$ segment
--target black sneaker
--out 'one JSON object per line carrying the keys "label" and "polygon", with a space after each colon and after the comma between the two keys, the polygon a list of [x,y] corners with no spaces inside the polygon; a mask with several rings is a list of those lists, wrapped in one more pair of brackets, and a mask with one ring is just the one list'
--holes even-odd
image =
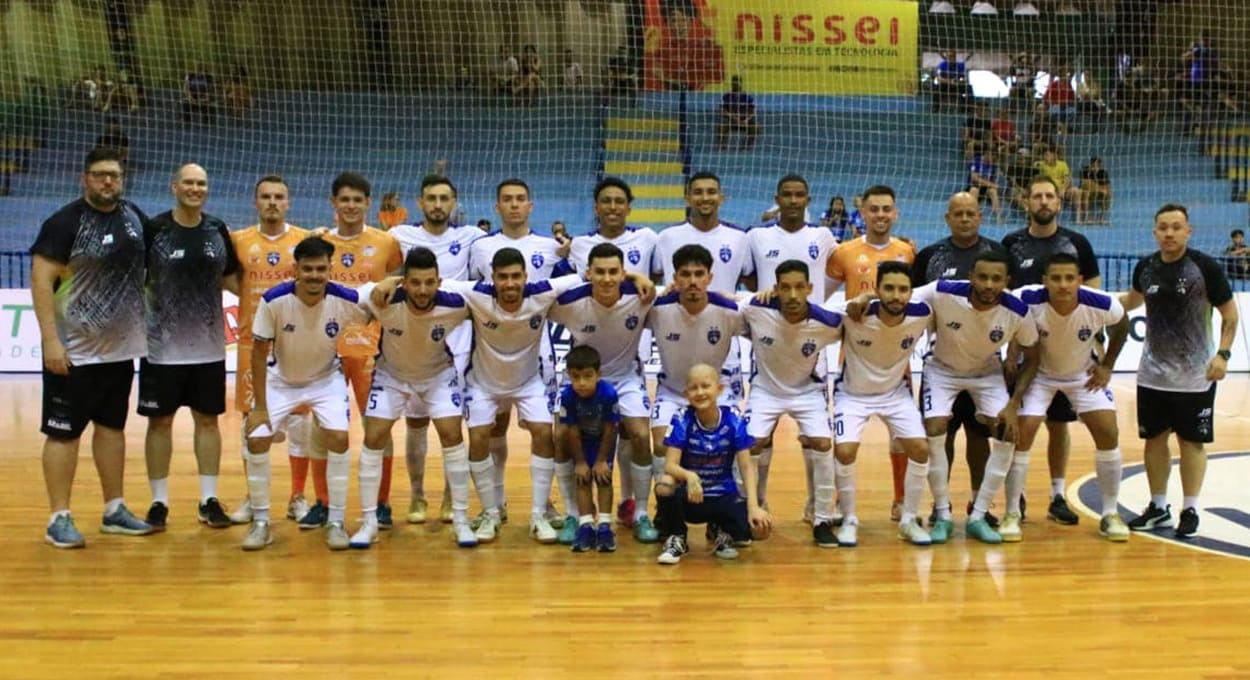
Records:
{"label": "black sneaker", "polygon": [[307,530],[320,528],[325,526],[328,521],[328,506],[318,500],[310,510],[303,517],[298,520],[298,527],[302,530]]}
{"label": "black sneaker", "polygon": [[145,518],[145,522],[153,528],[153,532],[162,532],[166,530],[168,513],[168,508],[163,502],[154,502],[150,507]]}
{"label": "black sneaker", "polygon": [[831,522],[821,522],[814,525],[812,531],[813,539],[818,547],[827,548],[834,548],[838,546],[833,527]]}
{"label": "black sneaker", "polygon": [[1079,524],[1079,516],[1074,513],[1069,507],[1065,499],[1062,495],[1055,495],[1052,499],[1048,507],[1047,518],[1059,524],[1069,526]]}
{"label": "black sneaker", "polygon": [[1189,538],[1195,535],[1197,531],[1199,523],[1199,517],[1195,508],[1186,508],[1180,513],[1178,525],[1175,530],[1175,536],[1178,538]]}
{"label": "black sneaker", "polygon": [[1161,509],[1151,502],[1146,509],[1137,517],[1127,524],[1131,531],[1147,531],[1159,528],[1169,528],[1173,526],[1173,520],[1170,511],[1170,504]]}
{"label": "black sneaker", "polygon": [[211,497],[198,506],[199,521],[212,528],[225,528],[232,525],[230,518],[216,497]]}
{"label": "black sneaker", "polygon": [[379,502],[376,509],[375,514],[377,520],[379,530],[390,530],[393,526],[393,510],[389,503]]}

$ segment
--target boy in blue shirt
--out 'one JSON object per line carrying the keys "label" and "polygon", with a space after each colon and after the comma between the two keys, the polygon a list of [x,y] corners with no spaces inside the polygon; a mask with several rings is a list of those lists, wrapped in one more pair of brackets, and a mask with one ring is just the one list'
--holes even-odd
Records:
{"label": "boy in blue shirt", "polygon": [[[688,551],[687,523],[706,523],[717,527],[714,540],[714,555],[722,559],[734,559],[739,555],[733,543],[749,543],[753,537],[764,539],[771,529],[771,517],[759,505],[756,490],[756,470],[749,452],[755,440],[746,433],[746,420],[731,407],[718,405],[717,399],[722,389],[717,369],[700,363],[690,369],[685,395],[690,405],[675,414],[664,442],[667,449],[665,473],[655,485],[662,535],[667,536],[663,551],[656,560],[661,564],[677,564]],[[747,496],[745,502],[739,495],[733,472],[735,460],[741,472]]]}
{"label": "boy in blue shirt", "polygon": [[[559,420],[567,429],[567,445],[575,464],[578,506],[581,511],[572,551],[585,552],[597,547],[600,552],[615,552],[616,546],[615,537],[611,528],[613,500],[612,472],[620,415],[618,408],[618,394],[611,384],[600,378],[601,357],[593,347],[582,345],[571,348],[566,357],[566,371],[569,381],[561,391]],[[596,531],[592,484],[598,491],[598,527]]]}

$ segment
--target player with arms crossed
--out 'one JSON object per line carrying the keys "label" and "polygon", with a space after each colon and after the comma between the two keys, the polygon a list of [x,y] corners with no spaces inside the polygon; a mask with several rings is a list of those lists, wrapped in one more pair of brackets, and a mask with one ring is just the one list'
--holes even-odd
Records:
{"label": "player with arms crossed", "polygon": [[[567,440],[567,449],[575,464],[579,517],[574,520],[566,520],[566,527],[576,521],[577,530],[572,545],[572,552],[585,552],[596,548],[601,552],[614,552],[617,544],[611,527],[612,513],[612,472],[620,414],[618,408],[618,395],[612,384],[600,378],[600,356],[590,345],[579,345],[572,348],[566,356],[566,367],[569,383],[561,389],[559,419]],[[592,488],[597,490],[599,512],[597,530],[594,498]]]}

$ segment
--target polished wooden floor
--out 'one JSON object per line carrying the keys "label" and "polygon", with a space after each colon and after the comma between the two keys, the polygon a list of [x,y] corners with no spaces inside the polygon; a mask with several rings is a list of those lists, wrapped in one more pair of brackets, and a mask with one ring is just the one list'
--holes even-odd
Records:
{"label": "polished wooden floor", "polygon": [[[37,377],[0,381],[0,506],[6,514],[0,547],[0,678],[564,677],[737,676],[843,677],[1250,678],[1250,562],[1135,536],[1127,546],[1103,542],[1089,516],[1076,527],[1061,527],[1038,518],[1025,524],[1025,543],[996,549],[964,541],[961,531],[952,544],[920,550],[896,541],[888,515],[888,467],[877,425],[860,463],[860,547],[817,550],[801,522],[801,463],[792,446],[777,450],[769,497],[781,524],[776,535],[726,564],[702,551],[701,533],[693,532],[696,551],[675,568],[655,565],[656,549],[623,536],[617,554],[570,554],[566,548],[533,544],[520,521],[507,525],[499,542],[473,550],[458,550],[440,525],[399,525],[369,552],[329,553],[318,532],[299,532],[287,521],[277,523],[277,542],[265,552],[244,555],[238,548],[244,529],[208,530],[194,522],[196,481],[187,415],[177,421],[171,525],[167,534],[135,539],[95,534],[100,488],[85,450],[75,488],[76,517],[89,542],[87,550],[57,552],[40,541],[47,510],[39,459]],[[1239,375],[1220,388],[1215,451],[1243,449],[1250,439],[1250,381]],[[129,427],[128,505],[142,514],[149,499],[142,461],[143,420],[134,416]],[[1140,462],[1128,376],[1116,379],[1127,462]],[[528,497],[528,457],[515,452],[509,466],[511,508],[525,508]],[[228,435],[222,482],[224,498],[238,498],[244,487],[236,445]],[[1092,471],[1091,445],[1084,431],[1074,431],[1073,480]],[[1046,497],[1045,455],[1038,444],[1028,497]],[[286,465],[276,456],[274,498],[286,497]],[[427,489],[441,489],[441,460],[432,452]],[[408,486],[398,461],[395,507],[406,508]],[[958,463],[953,484],[958,505],[966,500],[966,473]],[[237,432],[237,415],[229,415],[223,430]],[[514,433],[513,451],[524,451],[523,438]],[[791,440],[788,424],[777,441]]]}

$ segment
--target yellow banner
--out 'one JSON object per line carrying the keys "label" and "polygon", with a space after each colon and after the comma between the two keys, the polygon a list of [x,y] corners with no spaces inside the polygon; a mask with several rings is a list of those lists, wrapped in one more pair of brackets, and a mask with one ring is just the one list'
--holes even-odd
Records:
{"label": "yellow banner", "polygon": [[893,0],[706,0],[702,20],[714,33],[716,42],[724,47],[725,80],[709,86],[708,90],[728,90],[732,76],[741,76],[745,92],[871,95],[907,95],[916,93],[918,77],[918,3]]}

